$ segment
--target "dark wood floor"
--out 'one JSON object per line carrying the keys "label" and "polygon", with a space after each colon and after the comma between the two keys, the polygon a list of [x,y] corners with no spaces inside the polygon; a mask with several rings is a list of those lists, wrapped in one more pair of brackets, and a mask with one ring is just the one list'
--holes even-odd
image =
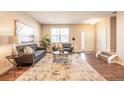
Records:
{"label": "dark wood floor", "polygon": [[[84,60],[85,60],[95,69],[107,80],[116,81],[120,81],[124,80],[124,67],[120,65],[115,63],[111,64],[109,64],[106,62],[102,60],[98,59],[96,59],[95,54],[96,53],[91,52],[87,52],[79,54]],[[8,81],[12,80],[10,81],[14,80],[26,71],[31,65],[25,65],[27,66],[22,66],[15,70],[15,78],[14,75],[14,70],[12,70],[7,73],[0,75],[0,80],[3,81]]]}
{"label": "dark wood floor", "polygon": [[20,66],[20,67],[16,69],[12,69],[9,71],[1,75],[0,76],[0,81],[12,81],[16,79],[28,69],[31,65],[26,65],[24,66]]}
{"label": "dark wood floor", "polygon": [[124,66],[122,66],[116,63],[110,64],[109,64],[106,62],[102,60],[98,59],[96,59],[95,54],[96,53],[90,53],[86,52],[88,53],[83,53],[81,54],[84,59],[85,60],[95,69],[107,80],[112,81],[123,81],[124,79]]}

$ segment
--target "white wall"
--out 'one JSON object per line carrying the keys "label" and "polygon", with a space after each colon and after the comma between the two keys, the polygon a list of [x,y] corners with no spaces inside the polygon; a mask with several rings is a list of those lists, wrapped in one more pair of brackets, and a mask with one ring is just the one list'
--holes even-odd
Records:
{"label": "white wall", "polygon": [[[98,52],[99,50],[110,51],[110,19],[109,18],[107,18],[96,24],[96,49]],[[103,32],[106,31],[106,33]],[[105,36],[104,35],[105,35]],[[105,38],[104,38],[105,37]]]}
{"label": "white wall", "polygon": [[[41,36],[41,24],[34,19],[23,12],[2,12],[1,10],[0,15],[0,37],[1,35],[4,36],[2,35],[7,36],[14,36],[16,32],[15,28],[16,30],[15,20],[17,20],[24,23],[29,25],[33,27],[34,28],[36,33],[35,36],[36,34],[35,38],[36,36],[35,41],[38,42],[40,40]],[[10,62],[7,61],[9,60],[5,59],[5,56],[10,55],[12,50],[12,46],[10,45],[0,45],[0,74],[4,72],[6,70],[11,66]]]}
{"label": "white wall", "polygon": [[117,12],[117,53],[119,56],[119,61],[124,62],[124,12]]}

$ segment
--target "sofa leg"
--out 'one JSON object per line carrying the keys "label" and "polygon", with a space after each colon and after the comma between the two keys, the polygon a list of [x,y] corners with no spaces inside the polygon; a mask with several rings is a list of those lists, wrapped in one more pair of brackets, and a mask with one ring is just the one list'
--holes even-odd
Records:
{"label": "sofa leg", "polygon": [[34,65],[34,61],[32,64],[32,68]]}
{"label": "sofa leg", "polygon": [[33,63],[31,67],[34,67],[34,65]]}

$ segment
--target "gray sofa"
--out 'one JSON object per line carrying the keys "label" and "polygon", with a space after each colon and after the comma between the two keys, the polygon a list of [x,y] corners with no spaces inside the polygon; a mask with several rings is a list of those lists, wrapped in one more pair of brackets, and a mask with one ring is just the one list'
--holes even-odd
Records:
{"label": "gray sofa", "polygon": [[[70,44],[72,43],[61,43],[63,47],[64,52],[65,51],[69,51],[67,52],[72,53],[73,49],[72,45]],[[55,48],[55,44],[53,47],[53,51],[59,50]]]}
{"label": "gray sofa", "polygon": [[[27,44],[29,45],[24,45],[18,46],[16,47],[19,54],[21,54],[23,55],[17,58],[16,59],[17,64],[31,63],[33,64],[34,63],[38,61],[45,56],[45,50],[43,50],[43,49],[38,47],[37,44]],[[32,54],[25,54],[23,50],[25,46],[27,46],[31,47],[34,51],[34,53]]]}

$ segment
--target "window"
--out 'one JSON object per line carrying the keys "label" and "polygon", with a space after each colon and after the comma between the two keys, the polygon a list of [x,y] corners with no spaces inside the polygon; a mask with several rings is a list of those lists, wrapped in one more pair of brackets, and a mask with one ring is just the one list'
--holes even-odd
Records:
{"label": "window", "polygon": [[52,28],[51,31],[51,42],[55,43],[56,42],[69,42],[69,29],[67,28]]}

